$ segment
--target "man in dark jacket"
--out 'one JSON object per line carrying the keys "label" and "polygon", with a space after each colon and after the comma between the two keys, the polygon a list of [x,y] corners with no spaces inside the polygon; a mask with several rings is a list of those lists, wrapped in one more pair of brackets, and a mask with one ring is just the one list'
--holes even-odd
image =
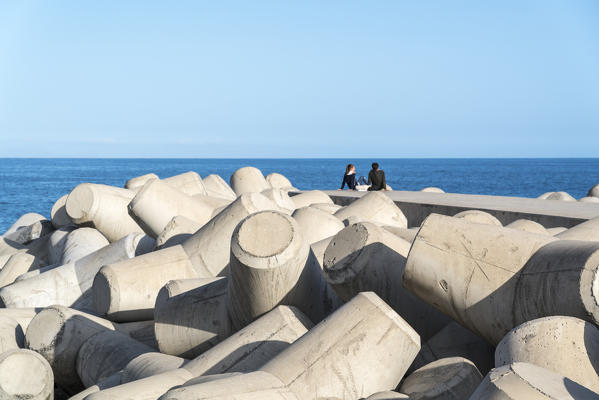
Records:
{"label": "man in dark jacket", "polygon": [[372,163],[372,169],[368,175],[368,185],[371,186],[367,189],[370,191],[386,190],[386,180],[384,171],[379,169],[379,164],[375,162],[376,163]]}

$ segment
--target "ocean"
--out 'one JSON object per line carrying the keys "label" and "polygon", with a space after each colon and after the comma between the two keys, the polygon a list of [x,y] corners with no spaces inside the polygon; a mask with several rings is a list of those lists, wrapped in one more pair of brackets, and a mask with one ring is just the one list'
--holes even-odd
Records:
{"label": "ocean", "polygon": [[591,187],[599,182],[599,158],[586,159],[424,159],[188,159],[15,159],[0,159],[0,233],[4,232],[21,215],[27,212],[36,212],[49,217],[52,204],[60,197],[82,182],[100,183],[122,187],[129,178],[153,172],[160,177],[166,177],[192,170],[202,175],[218,174],[228,181],[231,174],[238,168],[249,165],[259,168],[266,175],[272,172],[283,173],[298,189],[335,189],[340,187],[346,164],[350,162],[356,165],[357,176],[367,176],[372,161],[377,161],[386,173],[388,183],[394,190],[419,190],[428,186],[438,186],[447,192],[528,197],[536,197],[547,191],[565,191],[577,198],[583,197]]}

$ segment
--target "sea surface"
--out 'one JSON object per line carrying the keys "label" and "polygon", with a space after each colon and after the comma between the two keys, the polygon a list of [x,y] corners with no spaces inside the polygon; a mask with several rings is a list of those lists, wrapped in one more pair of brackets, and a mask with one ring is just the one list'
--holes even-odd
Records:
{"label": "sea surface", "polygon": [[[265,176],[272,172],[283,173],[298,189],[335,189],[340,186],[346,164],[350,162],[356,165],[357,175],[367,176],[372,160],[368,159],[21,159],[5,159],[0,159],[0,233],[8,229],[19,216],[27,212],[36,212],[49,217],[53,203],[61,196],[68,193],[78,184],[84,182],[100,183],[122,187],[129,178],[153,172],[162,178],[193,170],[201,175],[218,174],[228,181],[232,173],[238,168],[248,165],[261,169]],[[377,159],[382,169],[386,172],[387,182],[395,190],[419,190],[428,186],[438,186],[447,192],[529,197],[536,197],[547,191],[565,191],[577,198],[583,197],[591,187],[599,182],[599,158],[589,159]]]}

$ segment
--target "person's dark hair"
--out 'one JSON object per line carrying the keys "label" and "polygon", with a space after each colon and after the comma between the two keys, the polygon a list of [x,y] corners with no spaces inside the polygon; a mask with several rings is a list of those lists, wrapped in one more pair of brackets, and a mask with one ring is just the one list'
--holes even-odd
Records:
{"label": "person's dark hair", "polygon": [[379,168],[379,164],[375,162],[373,164],[372,162],[372,167],[374,170],[378,170]]}
{"label": "person's dark hair", "polygon": [[350,165],[349,163],[346,167],[345,174],[346,175],[350,172],[353,167],[354,169],[354,165],[350,163]]}

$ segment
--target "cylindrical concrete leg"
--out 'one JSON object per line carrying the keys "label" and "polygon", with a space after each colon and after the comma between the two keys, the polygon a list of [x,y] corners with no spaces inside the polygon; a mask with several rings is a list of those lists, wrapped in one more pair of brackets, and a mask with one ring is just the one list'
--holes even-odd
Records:
{"label": "cylindrical concrete leg", "polygon": [[153,352],[152,348],[133,339],[129,336],[120,332],[112,330],[105,330],[95,334],[83,342],[78,352],[76,363],[76,369],[79,377],[85,387],[89,387],[121,370],[132,360],[136,357],[144,353]]}
{"label": "cylindrical concrete leg", "polygon": [[295,204],[288,195],[286,191],[280,189],[272,188],[271,189],[267,189],[261,192],[263,195],[273,201],[279,208],[283,212],[290,215],[295,208]]}
{"label": "cylindrical concrete leg", "polygon": [[464,219],[431,214],[424,222],[410,249],[403,278],[403,285],[411,292],[494,344],[498,343],[505,334],[515,326],[512,314],[515,284],[514,276],[519,273],[532,254],[542,246],[558,239],[545,235],[537,235],[521,231],[484,224],[470,223]]}
{"label": "cylindrical concrete leg", "polygon": [[524,362],[534,364],[560,374],[594,391],[599,393],[599,376],[596,369],[596,362],[599,358],[599,330],[595,325],[573,317],[552,316],[529,321],[515,328],[506,335],[497,347],[495,355],[495,363],[497,367],[517,362]]}
{"label": "cylindrical concrete leg", "polygon": [[38,312],[42,310],[41,308],[0,308],[0,317],[6,317],[14,320],[18,322],[21,327],[23,333],[25,333],[31,320],[36,316]]}
{"label": "cylindrical concrete leg", "polygon": [[48,361],[54,372],[54,378],[57,383],[72,394],[78,393],[84,388],[78,376],[76,366],[77,354],[82,344],[90,337],[99,332],[116,329],[111,322],[79,311],[60,306],[54,306],[46,308],[38,313],[30,323],[25,336],[25,343],[26,347],[39,353]]}
{"label": "cylindrical concrete leg", "polygon": [[64,227],[60,228],[54,231],[50,236],[47,243],[48,249],[48,255],[47,259],[49,264],[63,264],[61,261],[64,253],[66,241],[68,236],[77,227],[71,225]]}
{"label": "cylindrical concrete leg", "polygon": [[599,241],[599,217],[597,217],[584,222],[579,224],[556,235],[559,239],[566,240],[576,240],[595,241]]}
{"label": "cylindrical concrete leg", "polygon": [[152,179],[154,179],[158,180],[159,178],[156,174],[152,173],[148,173],[148,174],[143,175],[129,179],[125,184],[124,188],[131,190],[135,190],[142,187],[146,182]]}
{"label": "cylindrical concrete leg", "polygon": [[270,187],[260,170],[254,167],[247,166],[238,169],[230,176],[230,186],[237,196],[238,196],[244,193],[258,193],[270,188]]}
{"label": "cylindrical concrete leg", "polygon": [[203,179],[204,185],[206,189],[208,195],[221,198],[228,199],[233,201],[238,197],[235,193],[230,187],[227,182],[218,175],[213,174],[207,176]]}
{"label": "cylindrical concrete leg", "polygon": [[404,394],[392,391],[381,391],[383,392],[378,392],[370,396],[365,400],[385,400],[406,399],[410,399],[410,397]]}
{"label": "cylindrical concrete leg", "polygon": [[402,211],[385,193],[377,191],[372,191],[352,203],[336,212],[334,215],[342,221],[347,219],[352,216],[356,216],[362,221],[367,221],[380,224],[407,228],[407,220]]}
{"label": "cylindrical concrete leg", "polygon": [[302,231],[305,240],[310,244],[314,243],[329,237],[333,236],[343,229],[344,225],[339,219],[327,212],[311,207],[302,207],[293,212],[292,217],[296,220]]}
{"label": "cylindrical concrete leg", "polygon": [[271,173],[266,176],[266,180],[272,188],[284,189],[287,188],[293,187],[292,183],[290,182],[288,178],[283,175],[279,173],[273,173],[275,172]]}
{"label": "cylindrical concrete leg", "polygon": [[134,339],[154,349],[154,350],[158,350],[154,329],[154,320],[145,320],[143,321],[138,321],[122,323],[115,324],[117,330],[128,335]]}
{"label": "cylindrical concrete leg", "polygon": [[9,260],[6,262],[0,271],[0,287],[3,287],[12,283],[21,275],[31,270],[38,269],[44,265],[42,261],[29,254],[20,252],[10,256]]}
{"label": "cylindrical concrete leg", "polygon": [[118,384],[123,384],[139,380],[183,367],[188,361],[187,359],[157,352],[151,352],[147,353],[141,354],[130,361],[121,372],[121,380]]}
{"label": "cylindrical concrete leg", "polygon": [[452,357],[440,359],[424,366],[410,374],[403,382],[400,388],[401,392],[406,394],[412,398],[426,400],[457,400],[468,399],[476,389],[482,380],[483,377],[474,364],[470,361],[461,357]]}
{"label": "cylindrical concrete leg", "polygon": [[131,233],[144,233],[138,225],[129,215],[126,207],[135,195],[135,192],[128,190],[105,185],[87,183],[83,183],[74,188],[69,195],[66,202],[66,210],[68,215],[75,224],[86,226],[92,226],[99,230],[110,242],[118,240]]}
{"label": "cylindrical concrete leg", "polygon": [[164,229],[158,236],[156,240],[156,249],[170,247],[181,244],[199,230],[202,226],[202,225],[183,216],[176,216],[168,223]]}
{"label": "cylindrical concrete leg", "polygon": [[190,196],[199,195],[208,195],[201,177],[199,174],[193,171],[189,171],[184,173],[163,179],[162,181],[168,185]]}
{"label": "cylindrical concrete leg", "polygon": [[54,379],[51,368],[46,360],[38,354],[32,351],[23,349],[11,350],[0,354],[0,398],[7,400],[19,400],[23,399],[34,400],[53,400],[54,396]]}
{"label": "cylindrical concrete leg", "polygon": [[552,228],[548,228],[547,230],[548,234],[552,236],[556,236],[561,233],[567,230],[567,228],[563,227],[556,227]]}
{"label": "cylindrical concrete leg", "polygon": [[67,197],[68,199],[68,193],[59,198],[54,204],[51,210],[51,221],[53,225],[56,229],[59,229],[66,226],[72,225],[72,221],[66,212],[66,206],[65,208]]}
{"label": "cylindrical concrete leg", "polygon": [[34,222],[33,224],[20,228],[14,232],[4,235],[3,238],[20,244],[26,245],[30,243],[35,240],[45,236],[51,234],[55,229],[51,222],[45,219],[43,220]]}
{"label": "cylindrical concrete leg", "polygon": [[414,240],[418,232],[419,228],[402,228],[394,226],[384,225],[383,224],[382,228],[395,235],[403,239],[411,244]]}
{"label": "cylindrical concrete leg", "polygon": [[108,241],[98,230],[91,228],[79,228],[69,233],[65,239],[63,253],[60,260],[58,262],[61,264],[66,264],[70,262],[74,262],[110,244]]}
{"label": "cylindrical concrete leg", "polygon": [[6,307],[43,307],[55,304],[68,306],[72,305],[76,308],[88,309],[92,306],[91,301],[90,291],[94,277],[102,265],[134,257],[137,248],[143,235],[131,234],[73,263],[66,264],[49,270],[37,276],[22,280],[0,289],[0,297]]}
{"label": "cylindrical concrete leg", "polygon": [[507,228],[522,230],[523,231],[538,234],[543,234],[547,235],[549,234],[545,228],[540,224],[536,222],[529,220],[523,219],[519,219],[505,226]]}
{"label": "cylindrical concrete leg", "polygon": [[325,193],[316,189],[311,191],[304,191],[297,195],[291,196],[291,200],[295,203],[295,209],[309,206],[313,204],[323,204],[321,203],[333,204],[333,202],[329,196]]}
{"label": "cylindrical concrete leg", "polygon": [[315,203],[308,206],[310,207],[318,209],[326,212],[330,214],[334,214],[342,208],[342,206],[336,204],[328,203]]}
{"label": "cylindrical concrete leg", "polygon": [[418,335],[409,325],[373,292],[362,292],[312,329],[260,369],[276,376],[300,398],[328,397],[351,398],[361,398],[380,391],[395,388],[420,349],[420,340]]}
{"label": "cylindrical concrete leg", "polygon": [[324,260],[324,272],[327,280],[336,292],[344,301],[348,301],[361,291],[373,291],[388,304],[420,334],[422,340],[427,340],[444,327],[450,320],[443,314],[428,304],[413,295],[401,286],[402,278],[404,273],[406,260],[410,247],[410,243],[380,227],[368,222],[353,224],[345,228],[335,236],[326,249]]}
{"label": "cylindrical concrete leg", "polygon": [[238,223],[250,214],[265,210],[277,210],[278,208],[271,200],[258,193],[243,194],[212,219],[182,244],[197,272],[199,277],[218,276],[223,274],[229,262],[230,254],[231,237]]}
{"label": "cylindrical concrete leg", "polygon": [[598,394],[558,374],[533,364],[523,363],[514,363],[493,369],[485,378],[469,400],[504,400],[515,399],[538,400],[597,400]]}
{"label": "cylindrical concrete leg", "polygon": [[161,352],[186,358],[196,357],[231,334],[226,302],[227,284],[227,278],[209,278],[202,279],[175,280],[166,284],[159,293],[156,302],[154,313],[156,338]]}
{"label": "cylindrical concrete leg", "polygon": [[1,236],[6,236],[17,231],[19,229],[26,227],[35,223],[35,222],[47,220],[47,218],[40,214],[36,213],[26,213],[21,216],[13,223],[9,229],[4,232]]}
{"label": "cylindrical concrete leg", "polygon": [[[94,309],[101,315],[105,315],[108,319],[121,322],[153,319],[153,311],[156,298],[163,285],[172,279],[186,279],[198,277],[187,255],[181,246],[175,246],[119,262],[103,266],[95,277],[92,289]],[[141,275],[145,279],[140,279]]]}
{"label": "cylindrical concrete leg", "polygon": [[496,226],[502,226],[501,222],[495,217],[489,213],[484,211],[478,210],[468,210],[457,213],[453,216],[456,218],[461,218],[469,222],[474,223],[491,225]]}
{"label": "cylindrical concrete leg", "polygon": [[0,353],[3,353],[7,351],[22,348],[24,345],[24,333],[22,328],[18,321],[14,319],[4,315],[0,314]]}
{"label": "cylindrical concrete leg", "polygon": [[108,389],[121,384],[121,374],[117,373],[101,380],[97,383],[89,387],[73,396],[69,397],[69,400],[84,400],[88,396],[101,390]]}

